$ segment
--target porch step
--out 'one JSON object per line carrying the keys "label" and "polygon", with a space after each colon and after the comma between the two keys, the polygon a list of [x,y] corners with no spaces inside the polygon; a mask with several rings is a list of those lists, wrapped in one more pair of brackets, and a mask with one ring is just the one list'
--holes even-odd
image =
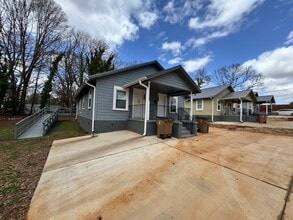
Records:
{"label": "porch step", "polygon": [[191,133],[186,127],[182,126],[181,129],[181,138],[191,137],[195,135],[193,135]]}

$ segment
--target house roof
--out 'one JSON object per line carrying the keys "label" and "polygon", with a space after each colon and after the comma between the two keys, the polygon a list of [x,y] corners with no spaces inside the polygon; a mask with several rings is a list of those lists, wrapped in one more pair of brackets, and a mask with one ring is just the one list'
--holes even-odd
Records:
{"label": "house roof", "polygon": [[228,94],[221,98],[221,100],[237,100],[241,99],[243,100],[250,101],[252,98],[252,101],[256,102],[256,98],[255,95],[251,89],[248,90],[240,91],[233,92]]}
{"label": "house roof", "polygon": [[202,89],[202,92],[193,96],[194,99],[203,99],[213,97],[219,94],[220,93],[224,90],[228,88],[233,92],[234,91],[232,87],[229,85],[221,85],[223,86],[219,86],[208,88]]}
{"label": "house roof", "polygon": [[[153,65],[157,67],[161,70],[164,70],[164,68],[158,61],[154,60],[152,61],[151,61],[135,65],[128,66],[123,68],[113,70],[101,73],[99,73],[92,75],[89,76],[88,83],[93,82],[95,79],[108,76],[115,74],[121,73],[127,71],[133,70],[144,67],[148,66],[152,66]],[[76,95],[75,94],[75,98],[77,98],[82,90],[86,87],[88,87],[85,82],[78,88]]]}
{"label": "house roof", "polygon": [[189,85],[192,88],[193,92],[198,93],[202,91],[200,89],[196,84],[190,77],[181,65],[179,65],[174,67],[160,71],[156,73],[152,74],[142,77],[139,78],[124,85],[123,84],[123,88],[128,88],[133,86],[139,84],[139,81],[143,82],[146,81],[156,79],[166,74],[168,74],[174,72],[180,73],[180,76],[184,78],[184,79]]}
{"label": "house roof", "polygon": [[160,63],[158,61],[154,60],[152,61],[151,61],[135,65],[133,65],[126,67],[105,72],[101,73],[99,73],[89,76],[89,81],[93,79],[99,78],[107,76],[114,74],[123,72],[131,70],[136,69],[147,66],[153,65],[157,66],[160,70],[164,70],[164,69]]}
{"label": "house roof", "polygon": [[265,96],[258,96],[257,99],[257,103],[261,103],[259,104],[264,103],[276,103],[273,95],[267,95]]}

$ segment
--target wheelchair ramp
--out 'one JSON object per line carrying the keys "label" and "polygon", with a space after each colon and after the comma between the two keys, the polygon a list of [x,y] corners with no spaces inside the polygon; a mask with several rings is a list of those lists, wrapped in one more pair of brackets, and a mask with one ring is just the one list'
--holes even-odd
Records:
{"label": "wheelchair ramp", "polygon": [[48,113],[44,115],[37,121],[31,126],[22,134],[16,139],[19,139],[31,138],[38,137],[42,137],[43,135],[43,122],[52,114]]}

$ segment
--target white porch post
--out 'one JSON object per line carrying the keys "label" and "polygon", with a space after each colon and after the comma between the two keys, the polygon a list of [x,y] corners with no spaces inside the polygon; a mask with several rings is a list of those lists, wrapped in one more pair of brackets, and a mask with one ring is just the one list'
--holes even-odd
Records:
{"label": "white porch post", "polygon": [[268,113],[268,103],[266,103],[266,116]]}
{"label": "white porch post", "polygon": [[192,122],[193,118],[193,95],[191,91],[190,98],[190,119]]}
{"label": "white porch post", "polygon": [[144,131],[143,136],[146,136],[147,132],[147,122],[149,119],[150,103],[149,98],[150,100],[150,81],[148,81],[148,85],[143,84],[141,81],[142,80],[139,80],[139,84],[145,88],[146,90],[146,99],[145,101],[146,105],[145,109],[144,124]]}
{"label": "white porch post", "polygon": [[210,97],[212,103],[211,104],[212,112],[211,117],[211,121],[214,122],[214,101],[213,97]]}
{"label": "white porch post", "polygon": [[243,119],[243,105],[241,97],[240,99],[239,97],[240,101],[240,122],[242,123],[243,122],[242,117]]}
{"label": "white porch post", "polygon": [[148,81],[148,85],[146,89],[146,119],[149,120],[150,106],[150,81]]}

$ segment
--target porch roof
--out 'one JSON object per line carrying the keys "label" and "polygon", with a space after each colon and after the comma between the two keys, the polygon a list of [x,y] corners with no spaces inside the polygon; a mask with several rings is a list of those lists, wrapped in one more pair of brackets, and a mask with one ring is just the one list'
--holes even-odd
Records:
{"label": "porch roof", "polygon": [[232,92],[234,91],[232,87],[229,85],[223,85],[219,86],[213,87],[202,89],[202,92],[198,94],[194,95],[193,94],[193,99],[204,99],[217,96],[219,94],[226,89],[228,89]]}
{"label": "porch roof", "polygon": [[258,96],[257,99],[257,103],[261,104],[264,103],[276,103],[273,95],[268,95],[264,96]]}
{"label": "porch roof", "polygon": [[252,90],[250,89],[251,90],[238,91],[230,93],[220,99],[222,100],[231,101],[235,101],[239,102],[241,98],[244,101],[256,102],[256,98]]}
{"label": "porch roof", "polygon": [[196,93],[200,93],[201,91],[200,89],[181,66],[180,65],[175,67],[160,71],[154,74],[149,75],[142,77],[139,78],[128,83],[124,85],[123,84],[123,88],[127,88],[134,87],[139,85],[139,81],[144,82],[150,81],[152,84],[170,94],[177,95],[184,95],[192,93],[190,92]]}

